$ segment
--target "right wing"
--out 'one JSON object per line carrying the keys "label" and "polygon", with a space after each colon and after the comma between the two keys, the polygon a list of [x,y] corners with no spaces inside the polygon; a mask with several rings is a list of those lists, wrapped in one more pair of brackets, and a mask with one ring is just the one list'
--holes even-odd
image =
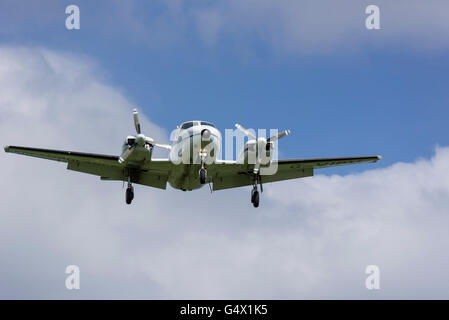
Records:
{"label": "right wing", "polygon": [[66,151],[14,146],[6,146],[4,152],[20,154],[50,160],[58,161],[67,163],[67,169],[71,170],[100,176],[102,180],[114,180],[127,181],[128,173],[131,175],[131,182],[141,184],[158,188],[165,189],[169,174],[174,165],[167,159],[154,159],[143,167],[139,165],[130,166],[118,162],[119,156]]}
{"label": "right wing", "polygon": [[[379,156],[370,156],[368,157],[353,157],[331,158],[299,159],[271,161],[271,165],[277,165],[277,172],[271,175],[260,175],[262,183],[266,183],[313,176],[315,169],[354,164],[376,162],[382,158]],[[254,181],[253,172],[253,165],[243,164],[232,161],[220,161],[207,170],[212,174],[213,186],[213,190],[218,190],[253,185]]]}

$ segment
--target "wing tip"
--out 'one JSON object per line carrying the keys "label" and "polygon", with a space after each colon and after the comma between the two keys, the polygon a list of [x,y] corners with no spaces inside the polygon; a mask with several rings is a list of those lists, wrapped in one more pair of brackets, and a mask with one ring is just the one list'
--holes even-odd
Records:
{"label": "wing tip", "polygon": [[382,156],[381,155],[377,155],[377,160],[381,160],[382,158]]}
{"label": "wing tip", "polygon": [[10,152],[10,146],[8,145],[9,146],[4,146],[4,151],[6,152]]}

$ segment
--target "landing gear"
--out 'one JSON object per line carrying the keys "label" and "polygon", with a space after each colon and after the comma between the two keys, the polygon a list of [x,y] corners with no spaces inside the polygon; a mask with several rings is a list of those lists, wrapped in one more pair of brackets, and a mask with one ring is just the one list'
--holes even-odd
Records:
{"label": "landing gear", "polygon": [[131,204],[132,201],[134,197],[134,191],[132,186],[126,189],[126,202],[128,205]]}
{"label": "landing gear", "polygon": [[131,204],[132,201],[134,197],[134,189],[131,183],[130,178],[129,176],[128,178],[128,186],[126,190],[126,202],[128,205]]}
{"label": "landing gear", "polygon": [[251,202],[256,209],[259,205],[259,193],[257,189],[257,185],[256,187],[255,185],[251,193]]}
{"label": "landing gear", "polygon": [[203,150],[201,153],[200,151],[201,167],[201,168],[199,172],[199,179],[201,184],[205,184],[207,179],[207,172],[205,168],[204,169],[204,165],[206,154]]}
{"label": "landing gear", "polygon": [[254,174],[254,181],[253,188],[251,192],[251,202],[255,208],[259,207],[259,197],[258,184],[260,184],[260,191],[263,192],[263,188],[261,179],[260,175],[256,174]]}
{"label": "landing gear", "polygon": [[205,168],[201,168],[199,172],[199,176],[200,182],[201,184],[205,184],[206,182],[207,176],[207,172]]}

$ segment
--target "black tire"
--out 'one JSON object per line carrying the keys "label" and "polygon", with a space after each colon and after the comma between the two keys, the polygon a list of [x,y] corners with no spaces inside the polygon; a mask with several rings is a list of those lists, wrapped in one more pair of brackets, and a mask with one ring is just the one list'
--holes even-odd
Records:
{"label": "black tire", "polygon": [[131,187],[132,188],[127,188],[126,191],[126,202],[128,205],[131,204],[132,200],[133,200],[134,196],[133,188]]}
{"label": "black tire", "polygon": [[256,189],[252,194],[251,198],[251,202],[252,202],[254,207],[257,208],[259,205],[259,193]]}
{"label": "black tire", "polygon": [[205,184],[206,182],[207,177],[207,173],[205,169],[203,167],[201,170],[200,168],[199,176],[200,182],[201,184]]}

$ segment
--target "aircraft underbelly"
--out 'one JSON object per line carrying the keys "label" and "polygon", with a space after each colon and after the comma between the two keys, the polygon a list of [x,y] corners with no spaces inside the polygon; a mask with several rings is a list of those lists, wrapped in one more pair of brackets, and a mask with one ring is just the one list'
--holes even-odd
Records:
{"label": "aircraft underbelly", "polygon": [[169,183],[173,188],[178,189],[185,191],[190,191],[199,188],[203,186],[199,180],[199,175],[200,165],[195,164],[183,165],[182,164],[175,167],[177,168],[173,170],[168,180]]}

